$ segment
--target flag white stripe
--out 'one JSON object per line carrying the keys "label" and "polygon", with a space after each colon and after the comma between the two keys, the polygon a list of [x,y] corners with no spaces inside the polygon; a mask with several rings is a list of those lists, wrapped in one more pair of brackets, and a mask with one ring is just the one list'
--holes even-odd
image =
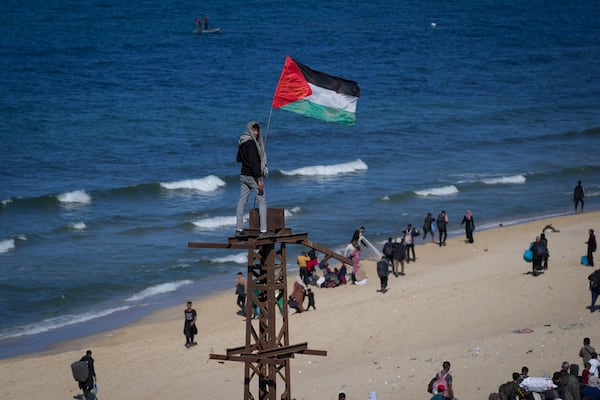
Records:
{"label": "flag white stripe", "polygon": [[312,91],[311,95],[304,98],[304,99],[320,105],[344,110],[352,113],[356,112],[358,97],[338,93],[332,90],[327,89],[308,83]]}

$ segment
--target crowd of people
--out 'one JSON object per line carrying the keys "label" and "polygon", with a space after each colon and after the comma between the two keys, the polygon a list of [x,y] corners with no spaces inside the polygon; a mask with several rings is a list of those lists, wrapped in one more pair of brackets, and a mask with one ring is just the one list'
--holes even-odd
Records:
{"label": "crowd of people", "polygon": [[582,360],[581,364],[583,368],[580,374],[580,365],[575,363],[563,362],[560,368],[550,376],[548,374],[538,377],[530,377],[528,367],[523,366],[520,373],[514,372],[510,380],[500,385],[497,392],[489,394],[489,400],[553,400],[557,399],[568,400],[600,400],[599,365],[598,354],[592,345],[590,338],[586,337],[579,352],[579,356]]}

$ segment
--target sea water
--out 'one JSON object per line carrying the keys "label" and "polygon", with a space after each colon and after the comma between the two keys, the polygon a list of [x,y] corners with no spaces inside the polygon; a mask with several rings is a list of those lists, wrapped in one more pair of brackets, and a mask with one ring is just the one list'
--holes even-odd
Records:
{"label": "sea water", "polygon": [[[448,211],[451,233],[460,234],[460,220],[469,207],[480,229],[573,212],[572,189],[580,179],[586,188],[586,209],[597,209],[600,135],[599,2],[487,1],[326,1],[283,2],[227,0],[206,4],[188,1],[6,1],[0,7],[0,358],[42,350],[54,343],[120,326],[162,307],[185,303],[187,299],[230,287],[234,312],[234,274],[245,269],[246,253],[233,250],[187,249],[187,242],[224,242],[234,233],[239,167],[235,160],[237,139],[251,118],[260,121],[266,138],[270,172],[266,187],[269,207],[285,209],[286,225],[296,232],[308,232],[310,240],[335,250],[341,249],[361,224],[371,242],[379,245],[411,223],[419,228],[427,212]],[[286,54],[314,69],[358,81],[361,90],[355,127],[330,124],[270,107]],[[222,28],[220,34],[194,35],[193,18],[207,14],[210,26]],[[304,249],[291,247],[287,263],[294,269],[295,255]]]}

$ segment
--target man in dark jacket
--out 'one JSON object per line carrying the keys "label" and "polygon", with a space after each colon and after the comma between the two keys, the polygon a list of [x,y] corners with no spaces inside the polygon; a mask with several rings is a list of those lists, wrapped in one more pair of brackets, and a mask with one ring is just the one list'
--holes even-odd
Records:
{"label": "man in dark jacket", "polygon": [[260,134],[260,125],[255,121],[250,121],[247,125],[246,130],[241,136],[238,144],[237,161],[241,163],[240,184],[240,194],[237,206],[237,213],[236,236],[241,237],[248,236],[248,232],[243,228],[243,218],[248,199],[251,191],[254,192],[256,201],[258,204],[260,223],[260,237],[269,237],[273,235],[273,232],[267,232],[267,207],[264,183],[263,177],[268,176],[267,160],[264,143]]}
{"label": "man in dark jacket", "polygon": [[86,400],[88,399],[93,388],[95,383],[96,377],[94,366],[94,360],[92,357],[92,350],[87,350],[85,355],[79,360],[87,362],[88,368],[88,376],[87,380],[83,382],[79,382],[79,388],[82,389],[84,397],[82,397]]}
{"label": "man in dark jacket", "polygon": [[379,262],[378,260],[377,267],[377,273],[380,280],[381,289],[378,291],[384,293],[387,291],[387,287],[389,271],[389,264],[384,255]]}

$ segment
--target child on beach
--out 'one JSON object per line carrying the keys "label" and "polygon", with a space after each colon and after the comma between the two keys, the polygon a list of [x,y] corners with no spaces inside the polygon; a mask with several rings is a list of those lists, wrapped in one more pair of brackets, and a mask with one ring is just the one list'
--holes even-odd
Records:
{"label": "child on beach", "polygon": [[244,315],[245,302],[246,298],[245,286],[246,286],[244,277],[242,272],[238,272],[236,276],[235,287],[235,293],[237,296],[236,303],[239,308],[238,314]]}
{"label": "child on beach", "polygon": [[307,290],[308,304],[306,311],[310,310],[311,305],[312,307],[316,311],[314,294],[310,288]]}

